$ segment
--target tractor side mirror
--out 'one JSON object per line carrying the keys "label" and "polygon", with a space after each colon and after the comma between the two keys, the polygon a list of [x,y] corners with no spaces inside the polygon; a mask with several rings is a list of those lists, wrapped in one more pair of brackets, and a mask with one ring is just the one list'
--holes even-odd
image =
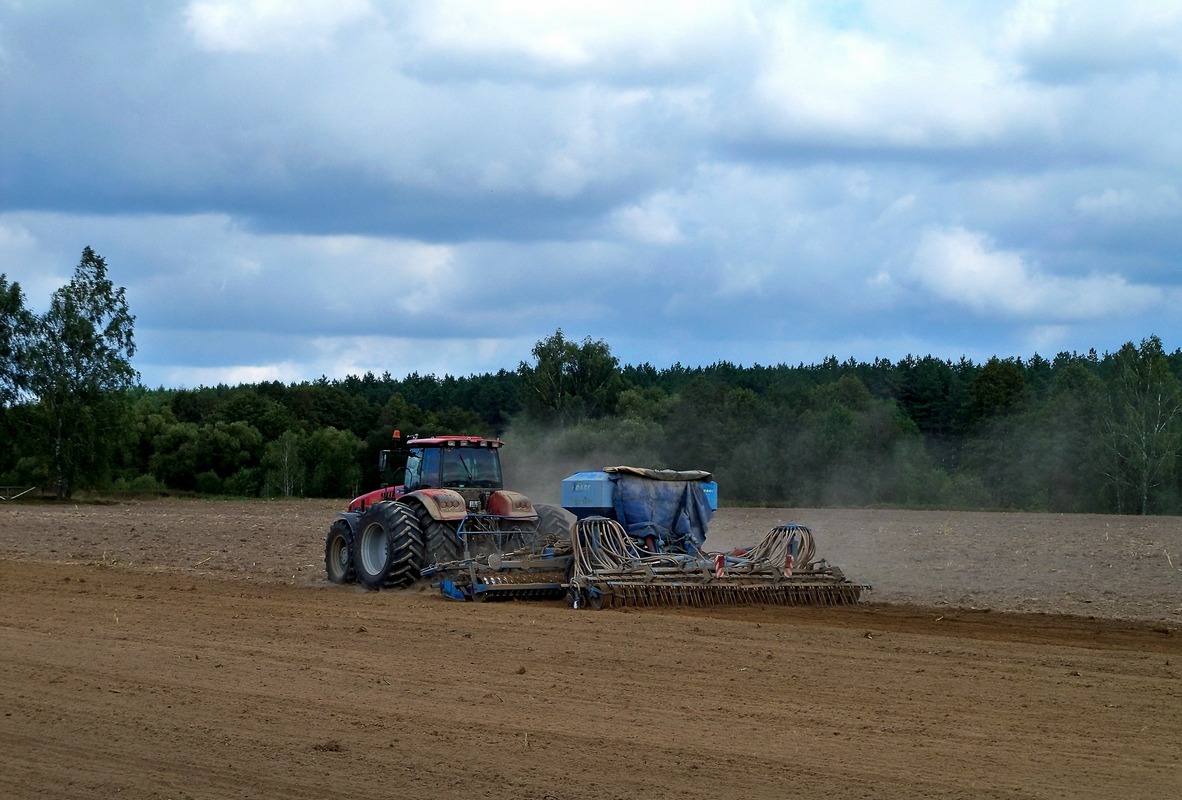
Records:
{"label": "tractor side mirror", "polygon": [[384,474],[387,468],[390,451],[388,450],[380,450],[378,456],[378,460],[379,472]]}

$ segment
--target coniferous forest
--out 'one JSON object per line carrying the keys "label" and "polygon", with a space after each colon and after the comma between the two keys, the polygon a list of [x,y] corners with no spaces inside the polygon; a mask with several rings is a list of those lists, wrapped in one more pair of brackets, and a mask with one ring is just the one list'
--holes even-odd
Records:
{"label": "coniferous forest", "polygon": [[818,364],[743,366],[724,362],[693,367],[620,364],[604,340],[570,341],[561,330],[539,341],[519,369],[467,376],[369,374],[293,384],[272,383],[175,389],[143,387],[134,368],[134,317],[100,257],[87,248],[71,282],[57,292],[44,315],[28,312],[19,286],[0,276],[0,486],[37,486],[39,495],[189,493],[251,497],[350,497],[379,484],[376,451],[388,447],[393,429],[424,434],[465,433],[506,438],[506,477],[557,488],[567,473],[614,464],[708,470],[716,475],[724,503],[806,506],[896,506],[1146,514],[1182,514],[1182,351],[1168,352],[1154,335],[1113,352],[989,359],[985,364],[920,356],[865,362],[829,358]]}

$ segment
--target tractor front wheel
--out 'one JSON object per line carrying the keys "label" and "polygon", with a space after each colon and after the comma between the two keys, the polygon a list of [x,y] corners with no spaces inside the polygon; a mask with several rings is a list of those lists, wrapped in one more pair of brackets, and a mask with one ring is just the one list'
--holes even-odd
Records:
{"label": "tractor front wheel", "polygon": [[338,519],[330,527],[326,537],[325,552],[325,562],[327,577],[330,582],[338,584],[346,584],[355,582],[355,573],[353,557],[353,534],[346,520]]}
{"label": "tractor front wheel", "polygon": [[423,533],[413,510],[402,502],[378,502],[363,512],[358,525],[358,533],[354,542],[354,563],[357,580],[369,589],[405,587],[418,579],[424,563],[424,550]]}

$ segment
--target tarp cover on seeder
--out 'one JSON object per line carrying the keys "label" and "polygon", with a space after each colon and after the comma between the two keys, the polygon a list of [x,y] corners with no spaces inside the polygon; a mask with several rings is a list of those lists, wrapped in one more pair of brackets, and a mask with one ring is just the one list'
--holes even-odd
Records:
{"label": "tarp cover on seeder", "polygon": [[670,471],[656,471],[625,467],[605,467],[615,485],[613,502],[616,518],[630,535],[640,540],[653,536],[661,543],[662,549],[675,549],[688,552],[701,547],[705,540],[709,523],[713,513],[700,481],[711,479],[709,473],[699,471],[678,473]]}

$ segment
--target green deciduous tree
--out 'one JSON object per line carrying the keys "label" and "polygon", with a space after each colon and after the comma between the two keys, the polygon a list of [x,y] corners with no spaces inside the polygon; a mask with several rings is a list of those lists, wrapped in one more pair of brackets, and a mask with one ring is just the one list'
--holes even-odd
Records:
{"label": "green deciduous tree", "polygon": [[152,454],[149,460],[149,467],[155,478],[170,488],[188,490],[195,488],[195,476],[197,472],[197,462],[199,426],[192,422],[173,422],[162,426],[152,439]]}
{"label": "green deciduous tree", "polygon": [[196,444],[197,466],[200,475],[205,475],[198,482],[198,490],[207,493],[225,493],[250,496],[256,495],[262,483],[262,474],[256,468],[262,456],[263,440],[259,432],[251,425],[242,421],[229,422],[218,422],[200,427]]}
{"label": "green deciduous tree", "polygon": [[318,497],[353,497],[358,494],[362,478],[361,466],[365,448],[364,442],[353,433],[328,426],[308,434],[291,429],[267,445],[262,462],[265,478],[265,494],[289,497],[303,495]]}
{"label": "green deciduous tree", "polygon": [[262,464],[265,471],[265,486],[264,493],[269,496],[276,495],[287,497],[297,496],[302,493],[306,466],[303,453],[306,437],[297,430],[289,430],[267,445]]}
{"label": "green deciduous tree", "polygon": [[588,417],[597,417],[614,412],[618,395],[623,387],[618,360],[604,341],[593,341],[588,337],[580,344],[567,340],[560,328],[555,334],[537,342],[532,351],[535,361],[533,365],[521,362],[519,369],[523,405],[532,415],[564,424]]}
{"label": "green deciduous tree", "polygon": [[307,470],[306,492],[309,496],[351,498],[357,495],[362,473],[359,463],[363,450],[363,441],[351,432],[329,427],[313,432],[308,438],[305,447]]}
{"label": "green deciduous tree", "polygon": [[669,406],[667,417],[664,421],[665,438],[661,445],[661,456],[671,469],[702,469],[712,472],[724,472],[731,463],[737,445],[761,431],[767,408],[754,391],[743,388],[731,388],[702,377],[695,377]]}
{"label": "green deciduous tree", "polygon": [[992,356],[975,376],[969,388],[965,418],[971,426],[1021,410],[1029,395],[1022,368],[1018,362],[1010,359],[1004,360]]}
{"label": "green deciduous tree", "polygon": [[53,294],[48,311],[37,319],[29,355],[29,390],[37,398],[42,431],[43,454],[58,498],[70,495],[79,476],[93,477],[107,462],[106,456],[116,442],[122,410],[119,394],[135,385],[139,377],[129,361],[135,350],[133,331],[134,317],[130,313],[123,288],[116,288],[107,276],[106,261],[87,246],[70,282]]}
{"label": "green deciduous tree", "polygon": [[809,394],[807,407],[788,436],[792,439],[791,461],[783,464],[782,470],[796,473],[791,482],[796,500],[812,504],[863,504],[880,501],[896,495],[901,478],[898,467],[902,455],[921,453],[903,446],[911,438],[919,445],[919,431],[913,422],[902,414],[894,403],[874,398],[857,375],[847,374],[832,382],[818,386]]}
{"label": "green deciduous tree", "polygon": [[1109,510],[1105,503],[1105,455],[1103,419],[1107,407],[1106,388],[1102,379],[1082,363],[1065,363],[1058,368],[1046,392],[1046,397],[1031,417],[1026,436],[1026,448],[1030,451],[1032,467],[1027,474],[1037,487],[1034,494],[1044,497],[1046,510],[1056,512],[1097,512]]}
{"label": "green deciduous tree", "polygon": [[1110,384],[1110,404],[1104,419],[1104,427],[1111,460],[1108,476],[1116,495],[1118,512],[1149,513],[1158,489],[1174,470],[1182,420],[1182,388],[1171,370],[1159,337],[1153,336],[1141,341],[1140,348],[1128,342],[1115,355],[1115,371]]}

